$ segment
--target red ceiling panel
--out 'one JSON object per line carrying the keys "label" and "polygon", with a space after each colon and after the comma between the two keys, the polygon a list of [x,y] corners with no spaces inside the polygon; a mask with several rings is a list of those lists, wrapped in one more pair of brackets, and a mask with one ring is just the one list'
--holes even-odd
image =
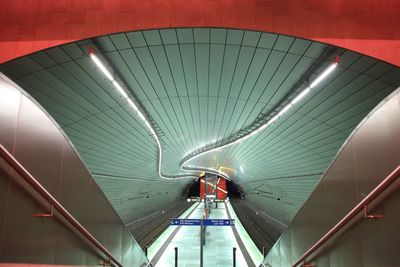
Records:
{"label": "red ceiling panel", "polygon": [[124,31],[176,27],[220,27],[250,29],[291,35],[320,41],[339,46],[372,56],[396,65],[400,65],[400,31],[397,24],[400,20],[400,0],[328,0],[324,1],[310,0],[306,1],[230,0],[133,0],[105,1],[94,0],[84,1],[80,0],[48,1],[2,0],[0,16],[0,63],[49,47],[90,37]]}

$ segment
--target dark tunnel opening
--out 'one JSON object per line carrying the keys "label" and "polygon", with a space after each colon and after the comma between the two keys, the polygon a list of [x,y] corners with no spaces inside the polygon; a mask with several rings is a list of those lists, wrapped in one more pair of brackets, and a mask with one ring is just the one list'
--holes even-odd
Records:
{"label": "dark tunnel opening", "polygon": [[228,197],[232,200],[244,199],[245,197],[245,195],[241,187],[237,184],[232,181],[227,180],[226,182],[228,194]]}

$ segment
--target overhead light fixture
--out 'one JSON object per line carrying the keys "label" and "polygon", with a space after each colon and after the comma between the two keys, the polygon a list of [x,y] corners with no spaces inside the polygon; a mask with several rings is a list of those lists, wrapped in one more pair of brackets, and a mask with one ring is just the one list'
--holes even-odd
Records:
{"label": "overhead light fixture", "polygon": [[[279,117],[280,116],[276,115],[274,117],[269,120],[268,120],[267,124],[264,124],[268,126],[269,125],[276,121]],[[265,126],[264,128],[266,128]]]}
{"label": "overhead light fixture", "polygon": [[149,121],[144,114],[133,101],[133,97],[128,94],[103,63],[94,53],[94,49],[92,47],[89,51],[89,55],[92,60],[105,76],[109,79],[120,94],[126,99],[128,104],[134,109],[139,118],[143,121],[145,125],[151,133],[155,140],[158,146],[159,155],[158,160],[158,174],[161,178],[170,180],[186,178],[197,178],[197,176],[192,174],[185,175],[185,174],[178,175],[173,178],[162,175],[161,170],[162,150],[161,143],[155,131],[151,125]]}
{"label": "overhead light fixture", "polygon": [[128,98],[127,101],[130,106],[137,112],[139,111],[139,110],[132,100]]}
{"label": "overhead light fixture", "polygon": [[295,104],[307,95],[310,91],[311,90],[310,87],[308,87],[305,89],[292,100],[291,103],[293,105]]}
{"label": "overhead light fixture", "polygon": [[257,128],[251,132],[229,143],[207,150],[201,152],[193,156],[188,158],[181,164],[181,168],[184,169],[184,165],[188,162],[203,155],[214,151],[218,151],[229,146],[239,143],[260,132],[265,129],[270,125],[277,120],[293,106],[306,96],[311,90],[311,89],[315,87],[331,73],[338,65],[339,61],[339,57],[336,57],[335,62],[322,72],[310,85],[297,95],[293,99],[290,103],[285,106],[274,116],[268,120],[262,125]]}
{"label": "overhead light fixture", "polygon": [[335,62],[335,63],[331,65],[320,75],[309,85],[310,89],[314,88],[317,85],[324,79],[337,67],[338,63],[339,62]]}
{"label": "overhead light fixture", "polygon": [[96,65],[110,81],[113,81],[114,79],[113,75],[111,74],[105,66],[94,53],[89,53],[90,57],[92,60]]}
{"label": "overhead light fixture", "polygon": [[121,86],[116,80],[113,80],[112,82],[114,86],[123,97],[128,98],[128,96],[124,89]]}
{"label": "overhead light fixture", "polygon": [[230,167],[220,166],[218,169],[218,171],[221,171],[223,169],[234,172],[236,172],[235,169],[229,168]]}
{"label": "overhead light fixture", "polygon": [[279,117],[281,116],[291,108],[292,104],[289,104],[287,105],[281,110],[280,111],[278,114],[278,118]]}

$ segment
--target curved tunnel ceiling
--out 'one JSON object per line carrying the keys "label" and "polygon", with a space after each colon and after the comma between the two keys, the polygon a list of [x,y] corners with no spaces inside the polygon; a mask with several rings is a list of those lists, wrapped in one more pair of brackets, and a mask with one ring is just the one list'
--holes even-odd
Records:
{"label": "curved tunnel ceiling", "polygon": [[168,174],[183,173],[179,165],[185,157],[197,149],[206,145],[216,145],[224,139],[257,124],[275,112],[297,92],[305,87],[339,55],[341,64],[327,78],[279,119],[263,131],[237,144],[193,159],[187,164],[220,170],[226,173],[243,188],[253,207],[272,217],[282,225],[287,225],[311,192],[319,178],[351,132],[373,107],[400,85],[400,71],[396,67],[357,53],[315,42],[281,35],[242,30],[209,28],[182,28],[131,32],[109,35],[51,48],[1,65],[0,69],[14,80],[48,110],[69,137],[102,189],[126,224],[163,209],[180,198],[180,192],[189,180],[162,181],[157,172],[157,144],[146,126],[126,101],[87,56],[89,47],[94,47],[96,52],[136,99],[156,127],[163,151],[162,172]]}

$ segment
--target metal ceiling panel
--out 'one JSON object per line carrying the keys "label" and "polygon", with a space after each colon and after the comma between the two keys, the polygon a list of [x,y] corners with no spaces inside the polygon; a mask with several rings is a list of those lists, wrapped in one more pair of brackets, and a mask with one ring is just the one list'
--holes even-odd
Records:
{"label": "metal ceiling panel", "polygon": [[11,77],[48,110],[70,138],[98,183],[122,219],[127,224],[156,211],[160,211],[181,198],[181,191],[189,180],[163,181],[157,174],[157,144],[141,119],[88,57],[88,47],[93,46],[128,92],[133,94],[157,127],[162,146],[162,172],[168,174],[182,173],[179,164],[184,157],[196,149],[207,144],[214,144],[252,125],[260,117],[270,114],[294,92],[316,78],[322,69],[337,55],[342,59],[336,70],[305,98],[265,130],[237,144],[192,160],[190,164],[217,169],[224,167],[233,169],[230,173],[232,179],[241,185],[253,206],[281,223],[287,225],[313,189],[317,181],[354,127],[386,96],[400,85],[400,70],[393,66],[353,52],[336,48],[334,55],[326,56],[333,48],[324,44],[288,36],[252,31],[211,28],[183,28],[128,32],[93,38],[45,50],[1,65],[0,70]]}

